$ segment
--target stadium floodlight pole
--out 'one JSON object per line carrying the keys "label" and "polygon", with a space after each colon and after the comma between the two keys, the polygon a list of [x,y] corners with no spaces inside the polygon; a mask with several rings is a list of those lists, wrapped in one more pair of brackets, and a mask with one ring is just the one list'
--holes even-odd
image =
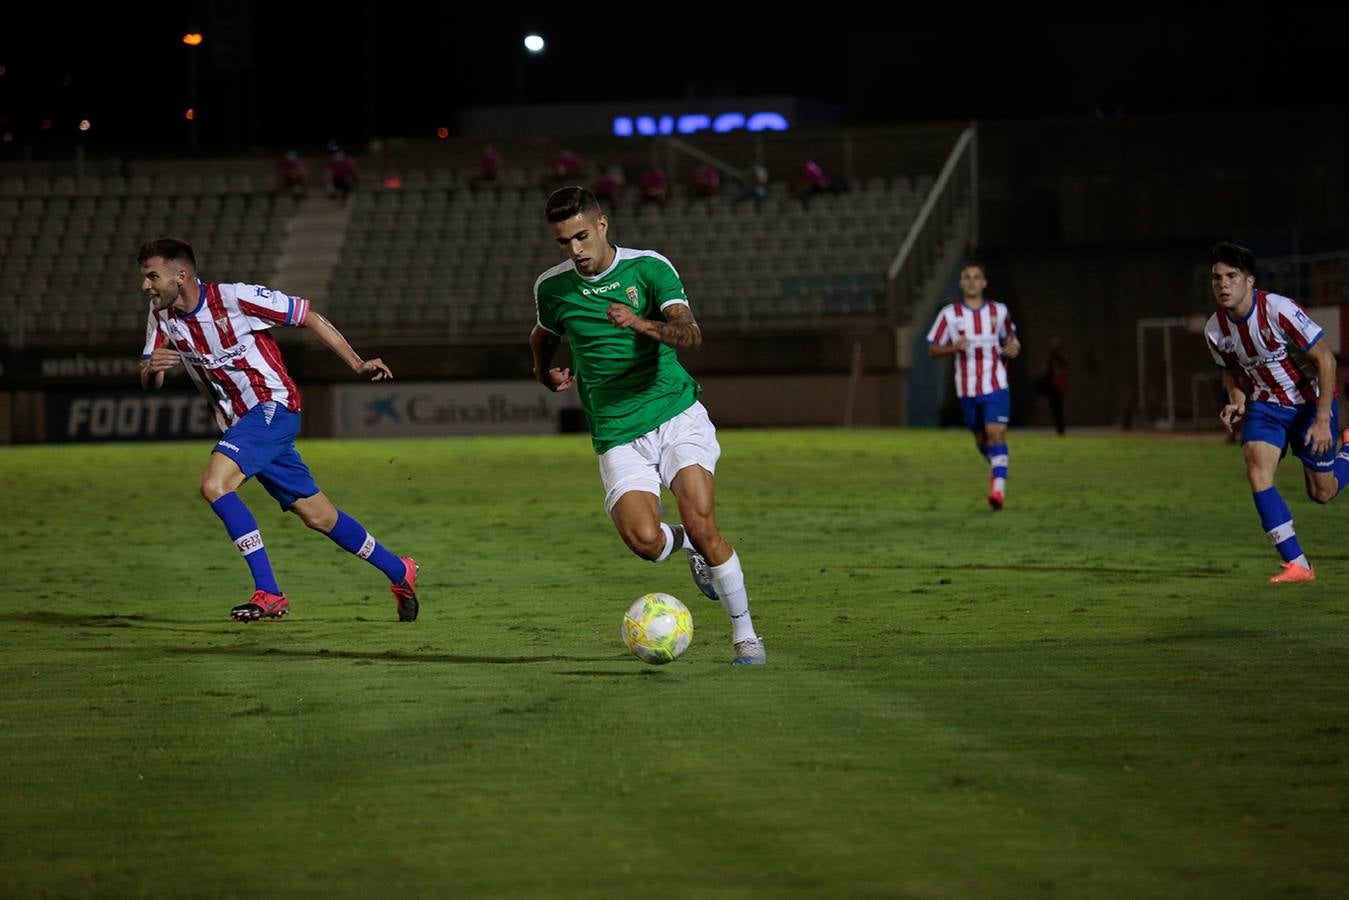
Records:
{"label": "stadium floodlight pole", "polygon": [[197,102],[197,48],[203,43],[203,36],[198,32],[190,32],[183,35],[182,42],[188,46],[189,66],[189,103],[188,108],[191,113],[188,119],[189,123],[189,143],[191,151],[195,153],[198,149]]}

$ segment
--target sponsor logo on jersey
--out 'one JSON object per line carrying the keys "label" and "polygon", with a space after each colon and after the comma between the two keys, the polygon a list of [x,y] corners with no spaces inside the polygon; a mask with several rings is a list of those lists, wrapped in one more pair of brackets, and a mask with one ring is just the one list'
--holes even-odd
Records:
{"label": "sponsor logo on jersey", "polygon": [[215,354],[204,355],[191,351],[182,350],[182,356],[186,362],[210,369],[224,368],[230,363],[247,356],[249,348],[243,344],[238,347]]}
{"label": "sponsor logo on jersey", "polygon": [[589,296],[593,294],[601,294],[616,289],[620,287],[620,282],[616,281],[609,284],[592,288],[583,288],[581,293],[585,296]]}
{"label": "sponsor logo on jersey", "polygon": [[1227,353],[1235,352],[1236,346],[1236,341],[1234,337],[1226,336],[1219,341],[1219,348],[1220,352]]}
{"label": "sponsor logo on jersey", "polygon": [[229,449],[237,453],[241,452],[239,447],[231,443],[224,440],[217,441],[217,446]]}

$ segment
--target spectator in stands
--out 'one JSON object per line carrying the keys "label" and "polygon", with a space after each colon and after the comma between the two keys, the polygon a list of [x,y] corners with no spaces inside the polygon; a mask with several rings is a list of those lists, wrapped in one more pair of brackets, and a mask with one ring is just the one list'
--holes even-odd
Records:
{"label": "spectator in stands", "polygon": [[813,196],[830,191],[831,187],[830,180],[819,163],[813,160],[807,160],[802,166],[797,177],[796,191],[799,199],[806,203]]}
{"label": "spectator in stands", "polygon": [[346,202],[354,189],[359,176],[359,168],[355,160],[347,156],[340,147],[333,150],[332,155],[326,167],[329,195]]}
{"label": "spectator in stands", "polygon": [[595,179],[592,188],[592,193],[611,208],[619,198],[625,183],[622,167],[616,164],[608,167]]}
{"label": "spectator in stands", "polygon": [[494,184],[500,181],[504,167],[504,156],[493,146],[489,145],[484,148],[480,158],[477,172],[473,179],[474,186],[480,186]]}
{"label": "spectator in stands", "polygon": [[278,163],[278,177],[282,190],[298,201],[305,197],[307,188],[307,166],[296,150],[290,149]]}
{"label": "spectator in stands", "polygon": [[639,177],[638,182],[640,193],[640,201],[641,205],[654,204],[663,208],[668,200],[669,188],[669,176],[662,168],[653,165],[644,170]]}
{"label": "spectator in stands", "polygon": [[693,171],[690,179],[689,190],[691,196],[705,198],[715,197],[720,191],[721,175],[719,170],[713,166],[707,164],[703,164],[696,167]]}
{"label": "spectator in stands", "polygon": [[757,208],[769,196],[769,174],[767,168],[761,164],[756,163],[751,169],[747,185],[734,196],[733,202],[737,203],[749,200],[754,200]]}
{"label": "spectator in stands", "polygon": [[552,175],[555,182],[574,184],[578,179],[584,166],[584,159],[572,150],[564,148],[554,157],[551,164]]}

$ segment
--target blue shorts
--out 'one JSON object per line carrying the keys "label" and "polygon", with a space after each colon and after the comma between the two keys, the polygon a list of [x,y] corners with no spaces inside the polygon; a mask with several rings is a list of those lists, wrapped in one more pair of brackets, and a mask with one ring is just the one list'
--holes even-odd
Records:
{"label": "blue shorts", "polygon": [[1338,434],[1338,400],[1333,400],[1331,408],[1330,432],[1332,437],[1330,448],[1323,454],[1313,456],[1305,443],[1306,432],[1314,424],[1318,405],[1313,402],[1290,407],[1268,402],[1252,402],[1247,405],[1241,436],[1241,442],[1260,441],[1279,447],[1284,453],[1291,447],[1294,454],[1302,461],[1305,468],[1320,472],[1333,470],[1336,452],[1335,439]]}
{"label": "blue shorts", "polygon": [[212,450],[234,460],[246,477],[254,477],[284,510],[289,510],[296,500],[315,495],[320,490],[293,444],[300,428],[301,416],[270,400],[257,405],[240,418],[218,441]]}
{"label": "blue shorts", "polygon": [[1002,389],[982,396],[960,398],[960,403],[965,423],[970,430],[978,432],[983,430],[986,424],[1008,425],[1010,415],[1010,394],[1008,389]]}

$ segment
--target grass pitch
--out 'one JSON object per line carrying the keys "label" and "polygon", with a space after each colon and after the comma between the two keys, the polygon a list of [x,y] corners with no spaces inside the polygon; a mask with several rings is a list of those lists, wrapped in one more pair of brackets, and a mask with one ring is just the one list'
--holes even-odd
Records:
{"label": "grass pitch", "polygon": [[[963,432],[722,431],[718,521],[741,555],[769,667],[733,669],[726,615],[695,592],[681,560],[654,566],[628,555],[603,513],[597,467],[586,437],[301,443],[321,487],[388,546],[422,562],[420,621],[399,624],[384,578],[284,513],[253,483],[244,488],[293,613],[282,622],[232,623],[227,611],[252,591],[246,568],[195,489],[209,444],[10,448],[0,453],[0,679],[0,896],[161,896],[1232,897],[1349,895],[1349,574],[1342,504],[1318,507],[1303,497],[1299,467],[1285,462],[1281,485],[1320,580],[1311,585],[1267,586],[1278,559],[1261,533],[1236,449],[1210,439],[1012,434],[1008,509],[995,515],[985,507],[986,467]],[[627,655],[617,636],[629,601],[653,589],[681,596],[695,613],[695,643],[680,662],[654,669]]]}

